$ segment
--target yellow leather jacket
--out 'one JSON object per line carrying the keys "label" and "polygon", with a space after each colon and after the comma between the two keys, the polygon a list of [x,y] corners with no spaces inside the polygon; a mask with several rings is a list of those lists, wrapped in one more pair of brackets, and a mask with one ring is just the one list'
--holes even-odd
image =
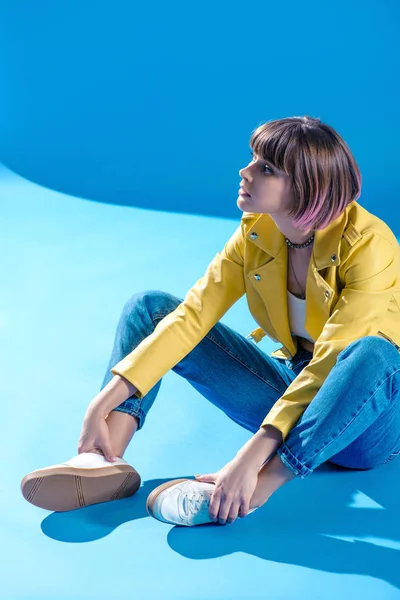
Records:
{"label": "yellow leather jacket", "polygon": [[[282,432],[283,441],[320,388],[336,361],[338,354],[353,341],[364,336],[379,335],[387,339],[400,351],[400,246],[394,234],[385,222],[369,212],[354,200],[339,217],[322,230],[315,230],[313,252],[309,265],[306,284],[306,309],[305,328],[315,343],[312,358],[269,411],[260,427],[270,424]],[[290,332],[287,305],[287,246],[285,238],[269,214],[243,213],[240,224],[225,245],[222,251],[217,253],[204,274],[187,293],[183,301],[175,310],[160,321],[153,332],[110,371],[130,381],[138,390],[136,394],[140,399],[174,366],[194,348],[237,300],[245,294],[251,314],[259,326],[248,335],[257,343],[265,334],[283,345],[270,355],[283,359],[293,358],[297,350],[297,337]]]}

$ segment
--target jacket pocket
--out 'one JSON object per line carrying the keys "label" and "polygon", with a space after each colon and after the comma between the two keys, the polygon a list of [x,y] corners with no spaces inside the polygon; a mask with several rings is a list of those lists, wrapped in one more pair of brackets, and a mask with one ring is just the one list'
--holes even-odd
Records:
{"label": "jacket pocket", "polygon": [[400,350],[400,346],[399,346],[388,336],[382,332],[380,331],[378,331],[377,334],[378,336],[382,337],[388,341],[393,345],[395,346],[397,350]]}

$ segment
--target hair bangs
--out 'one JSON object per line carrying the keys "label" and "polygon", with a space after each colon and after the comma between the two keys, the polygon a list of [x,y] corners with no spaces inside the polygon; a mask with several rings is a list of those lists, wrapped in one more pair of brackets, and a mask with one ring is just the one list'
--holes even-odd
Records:
{"label": "hair bangs", "polygon": [[345,141],[334,129],[317,118],[305,116],[286,118],[267,122],[258,127],[252,134],[249,145],[257,155],[288,175],[291,179],[292,190],[295,198],[295,205],[289,216],[293,219],[294,226],[302,230],[323,229],[341,214],[352,201],[359,198],[361,191],[361,174],[355,159]]}

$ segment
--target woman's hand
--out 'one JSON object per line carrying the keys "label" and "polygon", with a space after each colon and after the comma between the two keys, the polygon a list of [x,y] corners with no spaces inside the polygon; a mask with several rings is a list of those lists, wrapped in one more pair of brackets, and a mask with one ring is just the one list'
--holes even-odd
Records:
{"label": "woman's hand", "polygon": [[93,449],[100,449],[107,460],[111,462],[116,461],[111,446],[108,426],[103,415],[93,411],[88,410],[84,419],[78,445],[78,453],[89,452],[93,451]]}
{"label": "woman's hand", "polygon": [[197,481],[215,483],[215,489],[212,494],[209,509],[210,518],[214,521],[218,519],[220,524],[231,523],[239,516],[243,517],[247,515],[250,508],[250,502],[254,494],[257,485],[259,468],[257,464],[245,458],[240,458],[236,457],[215,474],[195,475]]}

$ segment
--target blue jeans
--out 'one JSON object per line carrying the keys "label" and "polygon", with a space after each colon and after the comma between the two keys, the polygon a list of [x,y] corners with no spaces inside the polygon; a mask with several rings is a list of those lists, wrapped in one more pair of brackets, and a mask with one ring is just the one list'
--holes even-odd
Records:
{"label": "blue jeans", "polygon": [[[277,451],[282,461],[294,474],[304,478],[325,461],[349,468],[369,469],[382,465],[400,455],[400,351],[398,346],[378,336],[366,336],[351,343],[341,352],[322,386]],[[219,321],[190,353],[171,369],[184,378],[203,396],[223,411],[232,420],[255,434],[267,414],[289,385],[312,358],[312,353],[300,347],[292,360],[279,359],[268,355],[259,349],[256,344]],[[153,332],[158,322],[175,309],[183,300],[163,291],[151,290],[135,294],[125,304],[117,327],[112,353],[101,389],[113,378],[112,368]],[[138,420],[138,430],[143,427],[147,414],[153,404],[161,385],[161,378],[141,400],[134,395],[114,409],[135,416]]]}

